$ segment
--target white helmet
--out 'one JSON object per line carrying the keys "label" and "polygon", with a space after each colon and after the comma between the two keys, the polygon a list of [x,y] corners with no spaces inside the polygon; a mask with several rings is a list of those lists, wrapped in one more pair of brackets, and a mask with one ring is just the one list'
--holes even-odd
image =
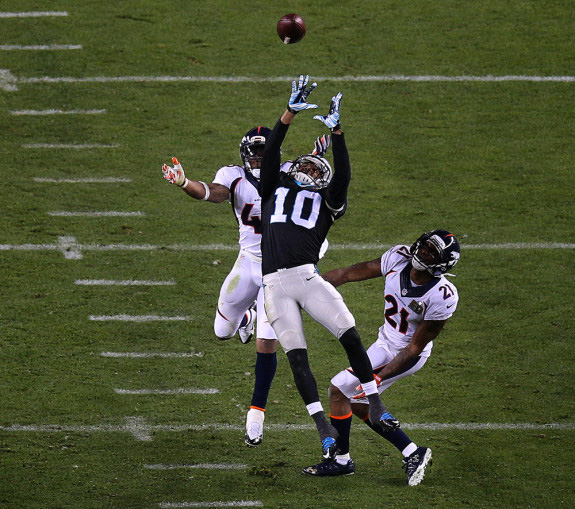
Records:
{"label": "white helmet", "polygon": [[318,190],[327,187],[333,176],[333,171],[328,161],[323,157],[316,155],[300,155],[293,163],[287,172],[295,181],[299,186],[310,189]]}

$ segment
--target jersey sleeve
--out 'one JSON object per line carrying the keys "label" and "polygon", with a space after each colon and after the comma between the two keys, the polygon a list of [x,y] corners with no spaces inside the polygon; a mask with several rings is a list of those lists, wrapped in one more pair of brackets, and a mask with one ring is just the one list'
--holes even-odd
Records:
{"label": "jersey sleeve", "polygon": [[274,193],[280,173],[281,161],[281,147],[284,139],[290,126],[289,124],[283,124],[280,118],[276,123],[265,145],[261,166],[260,175],[260,184],[259,189],[260,195],[265,202],[268,198]]}
{"label": "jersey sleeve", "polygon": [[459,297],[457,289],[450,281],[443,277],[442,277],[440,282],[436,285],[430,293],[429,298],[428,305],[424,315],[424,320],[445,320],[451,317],[457,308]]}
{"label": "jersey sleeve", "polygon": [[344,133],[332,136],[332,150],[334,161],[334,174],[332,179],[327,188],[326,199],[327,206],[336,214],[336,217],[341,217],[345,211],[347,200],[348,189],[351,178],[351,170],[348,151],[345,140]]}
{"label": "jersey sleeve", "polygon": [[402,269],[405,264],[405,262],[411,259],[411,255],[409,251],[409,247],[405,245],[397,245],[385,252],[381,258],[381,271],[384,278],[388,273],[397,269],[401,266]]}

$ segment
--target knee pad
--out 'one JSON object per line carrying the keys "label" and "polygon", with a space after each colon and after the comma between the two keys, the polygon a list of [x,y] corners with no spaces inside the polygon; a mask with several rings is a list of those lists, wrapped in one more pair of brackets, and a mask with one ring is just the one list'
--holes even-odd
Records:
{"label": "knee pad", "polygon": [[218,339],[222,340],[226,340],[232,338],[236,332],[237,328],[235,325],[224,318],[217,311],[214,323],[214,332]]}

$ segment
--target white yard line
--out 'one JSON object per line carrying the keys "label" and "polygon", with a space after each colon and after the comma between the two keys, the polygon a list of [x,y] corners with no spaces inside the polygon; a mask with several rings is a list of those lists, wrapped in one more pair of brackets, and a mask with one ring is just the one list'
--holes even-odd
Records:
{"label": "white yard line", "polygon": [[100,355],[107,358],[177,358],[200,357],[203,357],[204,353],[200,352],[132,352],[102,352]]}
{"label": "white yard line", "polygon": [[106,109],[99,109],[85,110],[77,109],[69,110],[51,109],[46,110],[11,110],[10,113],[12,115],[18,115],[22,116],[26,115],[33,116],[60,115],[87,115],[102,114],[106,113]]}
{"label": "white yard line", "polygon": [[35,149],[73,149],[80,150],[84,149],[105,148],[117,148],[121,145],[117,144],[61,144],[39,143],[33,143],[31,144],[21,144],[22,148]]}
{"label": "white yard line", "polygon": [[[17,78],[18,83],[25,84],[50,83],[103,83],[126,82],[206,82],[243,83],[290,82],[294,77],[284,76],[267,77],[247,76],[106,76],[84,77],[46,77]],[[575,76],[542,76],[508,75],[496,76],[492,75],[476,76],[463,75],[457,76],[433,75],[368,75],[366,76],[323,76],[313,77],[313,81],[364,82],[394,82],[401,81],[424,82],[550,82],[575,82]]]}
{"label": "white yard line", "polygon": [[47,51],[72,50],[76,50],[83,49],[81,45],[52,44],[51,44],[46,45],[0,45],[0,51]]}
{"label": "white yard line", "polygon": [[144,469],[155,470],[167,470],[190,469],[225,470],[245,469],[249,466],[245,464],[223,463],[215,463],[211,464],[202,463],[198,464],[148,464],[144,465]]}
{"label": "white yard line", "polygon": [[0,12],[0,18],[17,18],[40,17],[59,17],[68,16],[68,12],[64,11],[32,11],[30,12]]}
{"label": "white yard line", "polygon": [[174,280],[161,281],[155,280],[119,280],[97,279],[83,279],[74,281],[76,285],[87,286],[172,286],[177,284]]}
{"label": "white yard line", "polygon": [[[0,426],[0,431],[7,432],[54,433],[60,432],[65,433],[75,432],[80,433],[129,433],[137,440],[144,440],[140,437],[152,437],[154,432],[194,432],[209,431],[214,432],[245,431],[245,423],[235,425],[212,423],[205,424],[161,425],[147,424],[143,418],[135,417],[127,417],[124,425],[112,425],[108,424],[94,425],[20,425]],[[535,431],[540,432],[563,431],[575,431],[575,423],[467,423],[463,422],[455,423],[407,423],[402,421],[402,428],[408,430],[447,431]],[[270,432],[313,431],[315,427],[314,423],[302,424],[280,424],[266,423],[266,429]],[[357,431],[370,432],[369,428],[360,427]]]}
{"label": "white yard line", "polygon": [[215,388],[202,389],[194,388],[161,389],[140,389],[134,390],[115,388],[114,392],[121,395],[170,395],[193,394],[197,394],[206,395],[220,393],[219,389]]}
{"label": "white yard line", "polygon": [[[238,251],[237,244],[230,245],[218,244],[179,244],[163,245],[141,244],[79,244],[75,237],[59,236],[58,241],[52,244],[0,244],[0,251],[60,251],[68,259],[83,259],[83,252],[92,251],[100,252],[113,251],[198,251],[202,252],[209,251]],[[540,242],[542,243],[511,243],[489,244],[461,244],[462,250],[522,250],[529,249],[570,250],[575,249],[575,243]],[[330,250],[340,251],[344,250],[351,251],[376,250],[382,252],[394,246],[391,244],[368,243],[364,244],[330,244]]]}
{"label": "white yard line", "polygon": [[195,508],[205,508],[203,507],[211,508],[234,507],[263,507],[263,502],[257,500],[253,501],[238,500],[236,501],[230,501],[226,502],[222,501],[206,502],[161,502],[159,505],[160,508],[164,509]]}
{"label": "white yard line", "polygon": [[132,182],[132,178],[115,177],[89,178],[54,178],[34,177],[33,180],[40,183],[102,183],[127,183]]}
{"label": "white yard line", "polygon": [[141,217],[146,216],[144,212],[137,211],[131,212],[109,211],[78,212],[64,211],[50,211],[46,213],[50,216],[59,217]]}
{"label": "white yard line", "polygon": [[151,315],[129,315],[121,314],[119,315],[90,315],[88,320],[95,321],[113,321],[136,322],[166,321],[190,321],[192,316],[173,316]]}
{"label": "white yard line", "polygon": [[[8,69],[0,69],[0,88],[9,91],[17,91],[19,84],[82,83],[117,83],[132,82],[136,83],[159,82],[173,83],[188,82],[243,83],[290,82],[294,77],[282,76],[270,76],[266,77],[248,76],[105,76],[83,77],[17,77],[11,74]],[[494,82],[527,82],[550,83],[568,83],[575,82],[575,76],[565,75],[552,76],[536,75],[486,75],[478,76],[462,75],[456,76],[434,75],[364,75],[362,76],[336,76],[312,77],[317,81],[356,82]]]}

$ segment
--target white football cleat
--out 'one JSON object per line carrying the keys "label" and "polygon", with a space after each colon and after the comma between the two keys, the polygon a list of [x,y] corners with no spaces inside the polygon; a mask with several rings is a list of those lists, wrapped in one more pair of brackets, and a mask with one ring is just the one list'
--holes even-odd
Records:
{"label": "white football cleat", "polygon": [[265,417],[265,412],[255,408],[250,408],[247,414],[246,423],[246,427],[245,442],[248,447],[257,447],[263,442],[263,425]]}
{"label": "white football cleat", "polygon": [[250,342],[253,336],[254,332],[256,318],[257,316],[255,308],[251,307],[246,311],[246,315],[248,318],[246,325],[238,329],[238,333],[240,341],[244,344],[246,344]]}

